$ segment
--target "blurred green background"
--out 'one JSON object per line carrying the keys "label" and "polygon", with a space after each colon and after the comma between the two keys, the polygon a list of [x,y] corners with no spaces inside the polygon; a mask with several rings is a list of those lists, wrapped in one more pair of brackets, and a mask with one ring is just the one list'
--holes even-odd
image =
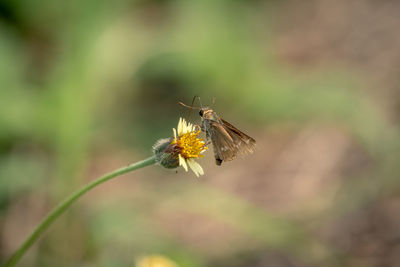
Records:
{"label": "blurred green background", "polygon": [[[278,266],[400,266],[400,186],[399,91],[400,3],[396,1],[332,0],[315,1],[277,0],[192,1],[166,0],[66,1],[36,0],[28,1],[0,0],[0,263],[6,260],[47,212],[75,189],[103,173],[150,156],[153,143],[158,139],[170,136],[180,117],[187,117],[187,109],[177,105],[178,100],[190,104],[192,97],[198,95],[220,115],[256,139],[259,147],[254,155],[215,167],[211,151],[200,161],[206,174],[199,179],[181,169],[170,171],[154,165],[109,182],[90,192],[57,221],[23,258],[20,266],[133,266],[140,257],[152,254],[163,255],[181,266]],[[199,117],[193,112],[192,121],[199,124]]]}

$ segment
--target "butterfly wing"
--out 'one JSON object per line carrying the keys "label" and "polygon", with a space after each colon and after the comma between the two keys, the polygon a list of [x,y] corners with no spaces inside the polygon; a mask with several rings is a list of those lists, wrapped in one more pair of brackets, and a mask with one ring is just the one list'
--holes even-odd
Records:
{"label": "butterfly wing", "polygon": [[210,135],[214,150],[214,153],[217,165],[221,165],[222,161],[229,161],[235,159],[237,153],[233,142],[234,142],[232,138],[222,125],[222,124],[212,122],[210,126],[212,126],[210,128],[211,134]]}
{"label": "butterfly wing", "polygon": [[223,161],[229,161],[234,159],[238,156],[243,156],[254,152],[255,148],[255,140],[249,136],[240,131],[236,127],[222,119],[220,119],[221,123],[214,121],[210,123],[210,127],[212,132],[211,137],[214,148],[215,156],[219,166]]}
{"label": "butterfly wing", "polygon": [[221,120],[225,128],[233,140],[233,142],[237,152],[237,155],[242,156],[253,153],[255,151],[256,145],[256,141],[251,137],[241,131],[231,124],[226,121],[222,119]]}

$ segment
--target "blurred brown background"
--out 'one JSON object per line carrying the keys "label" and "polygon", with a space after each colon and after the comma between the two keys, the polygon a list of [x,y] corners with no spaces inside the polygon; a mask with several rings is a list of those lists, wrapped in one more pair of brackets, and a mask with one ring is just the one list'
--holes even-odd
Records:
{"label": "blurred brown background", "polygon": [[[187,117],[187,110],[176,103],[181,100],[189,105],[193,95],[200,95],[204,105],[212,105],[217,113],[257,140],[258,150],[254,155],[215,167],[211,151],[200,161],[206,173],[199,179],[181,169],[170,171],[157,166],[148,167],[111,181],[90,192],[57,221],[23,258],[20,266],[134,266],[138,258],[152,254],[163,255],[181,266],[278,266],[400,266],[400,165],[399,111],[400,107],[400,2],[364,0],[202,1],[175,0],[59,1],[44,0],[24,1],[1,0],[0,5],[0,263],[6,260],[48,211],[79,186],[106,172],[150,156],[153,143],[158,139],[170,136],[180,117]],[[193,122],[199,123],[199,117],[191,115]]]}

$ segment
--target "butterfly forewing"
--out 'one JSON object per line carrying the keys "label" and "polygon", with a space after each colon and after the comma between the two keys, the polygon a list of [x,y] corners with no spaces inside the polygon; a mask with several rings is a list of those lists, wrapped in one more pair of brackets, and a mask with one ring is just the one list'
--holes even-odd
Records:
{"label": "butterfly forewing", "polygon": [[255,140],[249,136],[245,134],[239,130],[231,124],[221,119],[222,123],[214,122],[210,123],[212,132],[211,136],[212,142],[215,149],[220,159],[224,161],[229,161],[234,159],[238,156],[243,156],[254,152],[255,148]]}
{"label": "butterfly forewing", "polygon": [[240,141],[244,141],[239,143],[241,144],[244,143],[247,145],[247,149],[251,149],[250,148],[253,150],[255,149],[255,145],[256,141],[251,137],[244,133],[228,122],[222,119],[221,120],[223,123],[224,127],[230,129],[227,131],[231,133],[231,136],[235,136],[236,135],[240,137],[239,140]]}
{"label": "butterfly forewing", "polygon": [[201,108],[199,113],[202,119],[202,123],[201,128],[206,134],[207,139],[211,139],[213,145],[216,164],[220,166],[223,161],[230,161],[239,156],[243,156],[254,152],[255,148],[255,140],[251,137],[239,130],[235,126],[220,118],[211,108]]}
{"label": "butterfly forewing", "polygon": [[211,123],[211,129],[210,127],[211,135],[211,139],[214,149],[215,156],[217,161],[217,163],[219,159],[223,161],[229,161],[235,159],[237,154],[237,150],[234,144],[234,140],[233,139],[221,124],[215,123]]}

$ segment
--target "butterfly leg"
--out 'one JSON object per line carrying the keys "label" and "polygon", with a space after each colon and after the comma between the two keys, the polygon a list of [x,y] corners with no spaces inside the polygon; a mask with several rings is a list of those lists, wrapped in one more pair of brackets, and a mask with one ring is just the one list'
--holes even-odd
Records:
{"label": "butterfly leg", "polygon": [[201,131],[202,129],[202,127],[200,125],[196,124],[194,126],[196,131]]}

